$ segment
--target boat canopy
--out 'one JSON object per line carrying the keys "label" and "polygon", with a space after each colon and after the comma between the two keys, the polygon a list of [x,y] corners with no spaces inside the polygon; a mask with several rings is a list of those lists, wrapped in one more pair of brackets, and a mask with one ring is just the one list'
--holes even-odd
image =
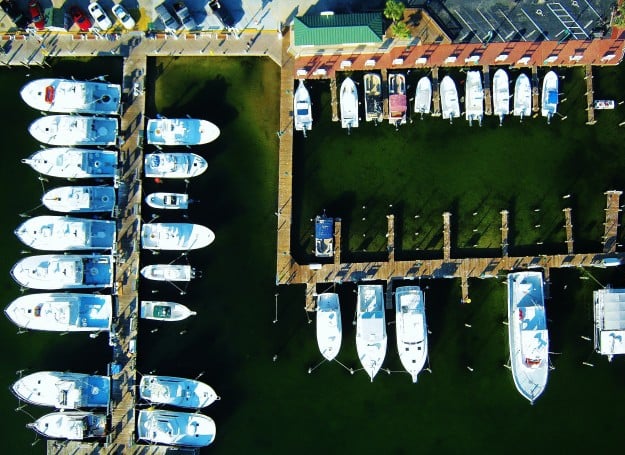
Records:
{"label": "boat canopy", "polygon": [[390,110],[393,112],[405,112],[407,109],[407,97],[404,95],[390,95],[389,99],[390,101]]}
{"label": "boat canopy", "polygon": [[322,216],[324,217],[318,217],[315,224],[315,238],[325,240],[333,238],[334,230],[334,223],[333,218]]}

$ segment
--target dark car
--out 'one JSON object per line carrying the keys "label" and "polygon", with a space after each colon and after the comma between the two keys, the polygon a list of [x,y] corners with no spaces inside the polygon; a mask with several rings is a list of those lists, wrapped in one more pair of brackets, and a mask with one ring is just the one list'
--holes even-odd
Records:
{"label": "dark car", "polygon": [[32,23],[37,30],[43,30],[45,27],[45,18],[42,12],[42,10],[38,0],[30,0],[28,4],[29,9],[31,17]]}
{"label": "dark car", "polygon": [[13,21],[17,27],[22,28],[26,28],[29,24],[29,19],[17,6],[12,0],[1,0],[0,7]]}
{"label": "dark car", "polygon": [[70,9],[70,14],[74,23],[78,26],[81,31],[88,31],[92,26],[92,22],[80,8],[76,6],[72,6]]}
{"label": "dark car", "polygon": [[213,13],[217,15],[225,27],[229,28],[234,27],[235,23],[233,16],[230,13],[218,0],[211,0],[209,4]]}

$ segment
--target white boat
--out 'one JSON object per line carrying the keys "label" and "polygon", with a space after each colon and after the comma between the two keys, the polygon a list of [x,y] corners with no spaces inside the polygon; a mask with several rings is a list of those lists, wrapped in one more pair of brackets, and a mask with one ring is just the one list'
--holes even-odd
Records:
{"label": "white boat", "polygon": [[146,154],[144,160],[144,168],[145,176],[151,178],[176,178],[181,179],[195,177],[205,172],[207,168],[207,161],[202,157],[193,153],[155,153],[151,154]]}
{"label": "white boat", "polygon": [[214,124],[206,120],[201,119],[183,118],[158,118],[148,120],[146,132],[148,144],[175,146],[188,146],[205,144],[216,140],[220,134],[219,128]]}
{"label": "white boat", "polygon": [[356,337],[356,344],[359,360],[372,381],[374,377],[380,369],[386,354],[387,342],[383,288],[381,285],[358,285],[357,310]]}
{"label": "white boat", "polygon": [[158,209],[167,209],[171,210],[178,209],[188,209],[190,201],[188,195],[183,193],[155,192],[146,196],[145,201],[148,206]]}
{"label": "white boat", "polygon": [[514,382],[518,391],[532,403],[543,393],[547,382],[549,369],[549,336],[547,328],[543,289],[542,272],[527,271],[508,274],[507,282],[508,286],[508,317],[511,366]]}
{"label": "white boat", "polygon": [[407,111],[406,83],[404,74],[400,73],[392,73],[388,75],[389,99],[389,123],[397,127],[406,123]]}
{"label": "white boat", "polygon": [[74,412],[57,412],[48,414],[41,417],[34,422],[27,425],[38,433],[47,438],[75,440],[81,441],[96,438],[103,438],[106,434],[107,418],[105,414],[90,412],[72,411]]}
{"label": "white boat", "polygon": [[456,84],[450,76],[444,76],[440,84],[440,93],[442,109],[442,119],[449,119],[451,124],[454,118],[460,117],[460,111],[458,95]]}
{"label": "white boat", "polygon": [[596,352],[607,356],[609,361],[612,361],[614,355],[620,355],[625,354],[625,289],[608,288],[593,290],[594,339],[594,345]]}
{"label": "white boat", "polygon": [[116,195],[114,186],[63,186],[51,190],[45,193],[42,198],[42,203],[49,209],[56,212],[75,213],[112,212],[116,202]]}
{"label": "white boat", "polygon": [[116,144],[118,131],[118,120],[114,118],[86,116],[66,115],[50,115],[34,120],[29,127],[30,134],[38,141],[46,144],[75,146],[80,145],[92,146],[97,145],[107,146]]}
{"label": "white boat", "polygon": [[195,270],[190,265],[170,264],[156,264],[154,265],[149,265],[142,268],[140,272],[143,277],[147,279],[158,281],[187,282],[194,278],[195,278]]}
{"label": "white boat", "polygon": [[366,121],[372,121],[379,123],[383,121],[383,108],[382,85],[381,75],[375,73],[365,73],[363,80],[365,89],[364,90],[365,118]]}
{"label": "white boat", "polygon": [[506,71],[500,68],[495,73],[493,79],[493,114],[499,117],[500,125],[501,126],[506,115],[509,115],[510,107],[509,79]]}
{"label": "white boat", "polygon": [[303,80],[300,79],[297,90],[295,91],[294,98],[294,126],[296,131],[303,131],[305,137],[306,135],[306,131],[311,131],[313,119],[312,117],[311,100],[310,95],[304,84]]}
{"label": "white boat", "polygon": [[35,405],[53,407],[59,409],[100,408],[105,408],[109,405],[110,391],[110,378],[106,376],[67,372],[53,371],[41,371],[22,377],[12,385],[12,391],[20,400]]}
{"label": "white boat", "polygon": [[616,104],[615,100],[602,100],[596,99],[598,100],[594,100],[594,109],[601,110],[610,110],[615,109],[616,105]]}
{"label": "white boat", "polygon": [[420,78],[417,84],[416,92],[415,97],[414,112],[422,115],[430,113],[430,111],[432,100],[432,85],[430,79],[426,76]]}
{"label": "white boat", "polygon": [[542,116],[547,118],[548,123],[550,123],[551,117],[557,113],[558,95],[558,75],[553,71],[549,71],[545,76],[543,80],[542,91],[542,108],[541,110]]}
{"label": "white boat", "polygon": [[216,428],[214,421],[209,417],[201,414],[160,410],[139,410],[137,418],[137,438],[151,443],[178,446],[201,447],[210,445],[215,440]]}
{"label": "white boat", "polygon": [[316,336],[319,349],[323,357],[330,361],[334,359],[340,350],[342,339],[342,331],[341,314],[338,294],[334,293],[323,293],[318,295],[317,299],[316,322]]}
{"label": "white boat", "polygon": [[15,231],[16,236],[25,244],[32,248],[51,251],[80,250],[112,249],[115,245],[116,233],[116,221],[87,219],[59,216],[51,216],[45,215],[31,218],[22,223]]}
{"label": "white boat", "polygon": [[428,355],[428,343],[424,294],[419,286],[403,286],[397,288],[395,294],[397,345],[400,359],[407,372],[411,375],[413,383],[416,383],[419,372],[423,369]]}
{"label": "white boat", "polygon": [[28,83],[21,89],[20,94],[25,103],[31,107],[43,112],[96,114],[105,115],[115,115],[119,113],[121,90],[120,85],[97,81],[81,81],[53,78],[36,79]]}
{"label": "white boat", "polygon": [[151,404],[158,405],[168,405],[191,409],[199,409],[208,406],[220,398],[210,386],[200,381],[191,379],[177,377],[154,375],[143,375],[139,386],[140,398],[147,401]]}
{"label": "white boat", "polygon": [[341,84],[340,95],[340,102],[341,122],[342,128],[349,129],[359,127],[358,108],[358,95],[356,86],[354,82],[351,78],[347,77]]}
{"label": "white boat", "polygon": [[523,118],[531,116],[532,110],[532,92],[531,83],[529,77],[522,72],[517,78],[515,83],[514,100],[513,115],[521,118],[521,122]]}
{"label": "white boat", "polygon": [[35,171],[48,176],[72,179],[79,178],[111,178],[115,177],[118,164],[118,152],[105,150],[93,150],[64,147],[44,149],[36,152],[27,159],[22,159],[22,162],[31,166]]}
{"label": "white boat", "polygon": [[465,117],[470,126],[475,119],[481,127],[484,113],[484,94],[482,84],[481,75],[479,71],[469,71],[466,73],[465,96]]}
{"label": "white boat", "polygon": [[11,271],[11,275],[20,286],[33,289],[48,290],[90,288],[101,288],[112,287],[114,271],[114,257],[110,255],[40,255],[23,258],[14,265]]}
{"label": "white boat", "polygon": [[176,302],[160,301],[141,301],[140,306],[140,317],[146,319],[164,321],[180,321],[198,313],[192,311],[184,305]]}
{"label": "white boat", "polygon": [[142,248],[154,250],[165,250],[184,251],[203,248],[209,245],[214,241],[215,237],[214,233],[208,228],[199,224],[183,223],[148,223],[142,225],[141,239],[142,243]]}
{"label": "white boat", "polygon": [[315,257],[332,257],[334,254],[334,219],[325,215],[325,212],[323,215],[315,217]]}
{"label": "white boat", "polygon": [[24,295],[16,299],[5,309],[5,313],[10,320],[19,327],[32,330],[67,332],[101,331],[110,329],[112,309],[112,299],[111,295],[68,293],[41,293]]}

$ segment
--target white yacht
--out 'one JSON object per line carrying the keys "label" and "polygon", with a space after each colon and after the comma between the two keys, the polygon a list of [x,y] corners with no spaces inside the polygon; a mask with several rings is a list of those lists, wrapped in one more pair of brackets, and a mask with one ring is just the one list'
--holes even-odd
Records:
{"label": "white yacht", "polygon": [[470,126],[475,119],[481,127],[484,113],[484,94],[482,84],[481,75],[479,71],[469,71],[466,73],[465,96],[465,117]]}
{"label": "white yacht", "polygon": [[160,410],[139,410],[137,418],[137,438],[151,443],[178,446],[201,447],[210,445],[215,440],[216,428],[214,421],[209,417],[201,414]]}
{"label": "white yacht", "polygon": [[315,257],[332,257],[334,254],[334,219],[326,216],[325,214],[315,217]]}
{"label": "white yacht", "polygon": [[28,83],[21,89],[20,94],[25,103],[35,109],[43,112],[96,114],[105,115],[115,115],[119,113],[121,90],[120,85],[96,81],[81,81],[53,78],[36,79]]}
{"label": "white yacht", "polygon": [[214,233],[208,228],[199,224],[183,223],[148,223],[142,225],[141,239],[142,243],[142,248],[154,250],[166,250],[183,251],[203,248],[209,245],[214,241],[215,237]]}
{"label": "white yacht", "polygon": [[407,100],[405,75],[401,73],[392,73],[388,75],[389,99],[389,123],[397,127],[406,123],[407,113]]}
{"label": "white yacht", "polygon": [[116,236],[116,221],[86,219],[60,216],[49,216],[45,215],[31,218],[22,223],[15,231],[16,236],[25,244],[30,247],[36,249],[53,251],[110,249],[114,247]]}
{"label": "white yacht", "polygon": [[522,122],[523,117],[530,117],[532,113],[532,91],[530,79],[526,74],[522,73],[517,77],[515,84],[513,112],[514,116],[519,116]]}
{"label": "white yacht", "polygon": [[334,293],[323,293],[318,295],[317,300],[316,323],[316,333],[318,346],[323,357],[330,361],[334,359],[340,350],[342,339],[342,331],[341,314],[338,294]]}
{"label": "white yacht", "polygon": [[189,208],[190,199],[187,194],[182,193],[160,192],[155,192],[147,195],[145,199],[146,204],[151,207],[157,209],[173,210],[180,209],[184,210]]}
{"label": "white yacht", "polygon": [[191,409],[199,409],[207,406],[220,399],[213,389],[208,385],[200,381],[186,378],[155,375],[143,375],[139,386],[140,398],[147,401],[151,404],[160,405],[168,405]]}
{"label": "white yacht", "polygon": [[374,377],[380,369],[386,354],[387,342],[383,289],[382,285],[358,285],[357,309],[356,342],[358,356],[363,367],[370,377],[372,382]]}
{"label": "white yacht", "polygon": [[36,152],[27,159],[22,159],[22,162],[31,166],[35,171],[48,176],[71,179],[80,178],[111,178],[115,177],[118,164],[118,152],[106,150],[94,150],[64,147],[44,149]]}
{"label": "white yacht", "polygon": [[550,123],[551,117],[557,113],[559,83],[557,74],[553,71],[549,71],[545,76],[543,80],[542,91],[542,108],[541,110],[542,116],[547,118],[547,122]]}
{"label": "white yacht", "polygon": [[195,278],[195,270],[190,265],[172,264],[157,264],[153,265],[149,265],[142,268],[140,272],[143,277],[150,280],[161,281],[183,282],[187,282],[194,278]]}
{"label": "white yacht", "polygon": [[359,126],[358,97],[357,86],[351,78],[347,77],[341,84],[340,93],[340,102],[341,122],[342,128],[350,130]]}
{"label": "white yacht", "polygon": [[460,118],[460,111],[458,95],[456,84],[450,76],[444,76],[440,84],[440,94],[442,109],[442,119],[449,119],[451,124],[453,122],[453,118]]}
{"label": "white yacht", "polygon": [[382,84],[381,76],[376,73],[366,73],[363,78],[364,88],[365,119],[367,122],[372,121],[380,124],[383,120],[383,107]]}
{"label": "white yacht", "polygon": [[499,117],[500,127],[503,123],[504,117],[509,114],[510,107],[509,80],[506,70],[500,68],[495,73],[493,79],[493,114]]}
{"label": "white yacht", "polygon": [[306,132],[311,130],[313,120],[312,116],[311,101],[310,95],[302,80],[300,78],[297,90],[295,91],[294,98],[294,127],[296,131],[303,131],[304,136],[306,136]]}
{"label": "white yacht", "polygon": [[195,311],[192,311],[184,305],[176,302],[160,301],[141,301],[140,306],[140,317],[144,319],[163,321],[180,321],[197,314]]}
{"label": "white yacht", "polygon": [[114,186],[64,186],[55,188],[45,193],[42,198],[42,203],[49,209],[56,212],[75,213],[112,212],[116,202],[116,195]]}
{"label": "white yacht", "polygon": [[32,122],[29,128],[30,134],[39,142],[52,145],[81,146],[79,145],[92,146],[97,145],[108,146],[116,144],[118,131],[118,120],[114,118],[87,116],[65,115],[48,115],[40,118]]}
{"label": "white yacht", "polygon": [[543,280],[541,272],[527,271],[508,274],[507,282],[508,286],[508,313],[509,339],[511,366],[514,382],[518,391],[532,403],[543,393],[547,383],[549,368],[549,336],[547,328],[543,289]]}
{"label": "white yacht", "polygon": [[422,115],[431,113],[430,112],[432,100],[432,85],[429,77],[425,76],[420,78],[417,84],[416,92],[415,97],[414,112]]}
{"label": "white yacht", "polygon": [[400,359],[407,372],[411,375],[413,383],[416,383],[418,375],[424,366],[428,355],[428,341],[427,328],[425,314],[425,307],[424,294],[419,286],[403,286],[397,288],[395,294],[397,345]]}
{"label": "white yacht", "polygon": [[148,120],[146,132],[148,144],[175,146],[188,146],[205,144],[216,140],[220,134],[219,128],[214,124],[206,120],[201,119],[183,118],[158,118]]}
{"label": "white yacht", "polygon": [[112,299],[111,295],[68,293],[41,293],[24,295],[16,299],[5,309],[5,313],[10,320],[19,327],[31,330],[66,332],[93,331],[102,331],[109,330],[111,322],[112,306]]}
{"label": "white yacht", "polygon": [[206,171],[207,167],[207,161],[202,157],[193,153],[170,153],[160,153],[146,154],[144,160],[144,168],[145,176],[151,178],[174,178],[181,179],[194,177],[200,175]]}
{"label": "white yacht", "polygon": [[47,438],[74,440],[80,441],[95,438],[103,438],[106,434],[107,418],[105,414],[90,412],[72,411],[74,412],[56,412],[45,415],[41,417],[34,422],[27,425],[38,433]]}
{"label": "white yacht", "polygon": [[596,352],[607,356],[609,361],[613,360],[614,355],[620,355],[625,354],[625,289],[609,287],[593,291],[594,338],[594,343]]}

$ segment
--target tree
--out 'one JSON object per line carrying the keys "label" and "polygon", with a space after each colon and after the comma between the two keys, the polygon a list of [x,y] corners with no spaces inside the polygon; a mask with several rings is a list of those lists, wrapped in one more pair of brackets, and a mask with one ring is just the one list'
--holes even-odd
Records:
{"label": "tree", "polygon": [[411,37],[411,32],[405,22],[399,22],[392,24],[391,29],[392,32],[394,37],[401,39],[406,39]]}
{"label": "tree", "polygon": [[621,4],[618,8],[616,13],[614,16],[613,21],[613,25],[617,27],[625,27],[625,4]]}
{"label": "tree", "polygon": [[392,20],[394,24],[404,18],[403,17],[405,8],[405,5],[399,1],[391,0],[387,0],[383,14],[386,18]]}

